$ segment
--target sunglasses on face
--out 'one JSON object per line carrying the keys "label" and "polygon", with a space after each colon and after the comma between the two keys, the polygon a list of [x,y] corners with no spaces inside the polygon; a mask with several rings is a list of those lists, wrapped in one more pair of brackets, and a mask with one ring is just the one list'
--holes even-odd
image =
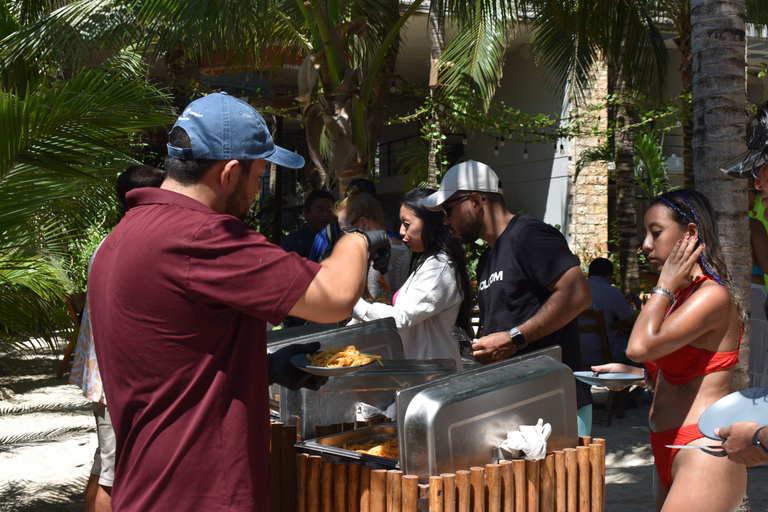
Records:
{"label": "sunglasses on face", "polygon": [[471,192],[457,197],[453,199],[448,201],[442,205],[442,209],[445,215],[450,217],[453,206],[448,205],[454,205],[460,202],[464,201],[471,196]]}

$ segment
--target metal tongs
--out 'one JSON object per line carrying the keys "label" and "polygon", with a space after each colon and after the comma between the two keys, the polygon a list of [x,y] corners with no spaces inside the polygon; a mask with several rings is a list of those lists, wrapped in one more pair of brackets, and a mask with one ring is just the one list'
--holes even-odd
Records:
{"label": "metal tongs", "polygon": [[472,343],[472,339],[466,331],[462,327],[458,326],[453,326],[451,335],[459,341],[461,342],[464,341]]}
{"label": "metal tongs", "polygon": [[723,445],[664,445],[668,448],[675,449],[699,449],[704,452],[718,457],[723,457],[727,456],[727,454],[722,446]]}

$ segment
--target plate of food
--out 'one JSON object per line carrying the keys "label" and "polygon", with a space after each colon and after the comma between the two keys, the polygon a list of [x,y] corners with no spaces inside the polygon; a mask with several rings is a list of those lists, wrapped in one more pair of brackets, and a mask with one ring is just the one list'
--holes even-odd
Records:
{"label": "plate of food", "polygon": [[750,388],[734,392],[718,400],[711,405],[701,414],[698,424],[699,429],[702,434],[710,439],[719,440],[724,440],[714,435],[715,428],[729,426],[735,422],[750,421],[763,425],[768,424],[768,386],[758,388]]}
{"label": "plate of food", "polygon": [[599,373],[591,371],[573,371],[575,378],[590,385],[609,387],[627,387],[642,382],[644,379],[642,375],[627,373]]}
{"label": "plate of food", "polygon": [[321,352],[314,354],[296,354],[290,360],[291,364],[300,369],[311,374],[321,376],[336,376],[352,374],[361,370],[375,362],[381,364],[381,356],[362,354],[353,346],[337,349],[327,349]]}

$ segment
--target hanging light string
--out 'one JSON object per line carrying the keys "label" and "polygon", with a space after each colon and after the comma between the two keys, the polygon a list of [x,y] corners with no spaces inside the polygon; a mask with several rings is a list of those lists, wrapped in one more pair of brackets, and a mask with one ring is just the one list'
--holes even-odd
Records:
{"label": "hanging light string", "polygon": [[[700,225],[696,213],[692,206],[680,192],[675,192],[675,195],[679,196],[688,207],[693,217],[693,220],[684,212],[678,207],[662,196],[659,197],[662,201],[682,215],[689,223],[692,222],[696,224],[698,231],[701,243],[705,243]],[[700,262],[706,273],[713,277],[715,281],[724,286],[725,286],[717,274],[708,267],[704,259],[704,252],[703,250],[699,258]]]}

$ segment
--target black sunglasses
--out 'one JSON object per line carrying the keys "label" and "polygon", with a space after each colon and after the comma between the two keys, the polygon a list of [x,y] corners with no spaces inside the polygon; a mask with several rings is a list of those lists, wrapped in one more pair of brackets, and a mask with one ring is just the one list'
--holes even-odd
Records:
{"label": "black sunglasses", "polygon": [[471,192],[466,194],[462,195],[455,198],[446,202],[442,204],[442,209],[445,215],[446,216],[450,216],[453,206],[447,206],[449,205],[464,201],[471,196]]}

